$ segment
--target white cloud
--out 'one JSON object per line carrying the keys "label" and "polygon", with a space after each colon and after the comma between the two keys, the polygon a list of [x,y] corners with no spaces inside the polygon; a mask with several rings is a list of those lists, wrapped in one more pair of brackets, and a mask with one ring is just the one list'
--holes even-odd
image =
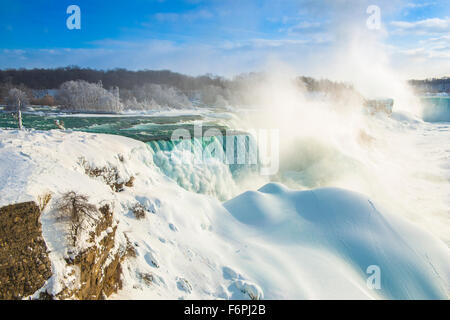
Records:
{"label": "white cloud", "polygon": [[421,47],[419,48],[403,50],[398,51],[408,56],[427,56],[427,52],[425,48]]}
{"label": "white cloud", "polygon": [[437,3],[435,2],[426,2],[422,3],[407,3],[405,7],[413,9],[426,7],[435,5]]}
{"label": "white cloud", "polygon": [[450,35],[443,35],[443,36],[432,38],[427,39],[426,41],[430,42],[443,41],[450,41]]}
{"label": "white cloud", "polygon": [[303,46],[307,44],[310,45],[327,43],[333,41],[328,36],[328,34],[319,34],[312,36],[305,39],[285,39],[287,38],[280,39],[252,38],[247,40],[243,40],[231,41],[229,40],[221,42],[216,48],[227,50],[248,49],[281,48],[287,50],[291,50],[294,46],[298,47]]}
{"label": "white cloud", "polygon": [[290,36],[308,35],[312,35],[327,32],[327,28],[330,26],[330,22],[325,20],[319,21],[302,21],[292,25],[285,27],[279,29],[278,31],[286,34]]}
{"label": "white cloud", "polygon": [[313,22],[303,21],[294,26],[289,28],[291,31],[294,30],[303,30],[308,29],[319,28],[322,24],[322,23],[315,21],[317,22]]}
{"label": "white cloud", "polygon": [[250,42],[256,47],[277,47],[293,45],[300,45],[305,44],[310,42],[309,40],[289,39],[252,39]]}
{"label": "white cloud", "polygon": [[418,34],[427,34],[446,33],[450,32],[450,17],[446,17],[442,19],[440,18],[431,18],[412,22],[406,21],[393,21],[390,23],[392,26],[397,28],[393,33],[399,33],[412,32]]}
{"label": "white cloud", "polygon": [[209,19],[213,17],[214,16],[210,11],[202,9],[202,10],[193,11],[189,11],[184,13],[173,13],[169,12],[163,13],[157,13],[153,16],[160,22],[171,22],[186,21],[190,22],[203,19]]}

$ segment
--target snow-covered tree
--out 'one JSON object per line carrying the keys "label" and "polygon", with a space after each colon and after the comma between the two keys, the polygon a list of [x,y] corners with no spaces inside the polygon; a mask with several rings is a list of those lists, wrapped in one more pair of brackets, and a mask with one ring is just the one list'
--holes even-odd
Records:
{"label": "snow-covered tree", "polygon": [[179,109],[192,107],[192,104],[188,97],[176,88],[162,85],[148,83],[141,86],[134,88],[131,93],[132,97],[125,102],[127,109],[139,110],[144,109],[150,109],[173,108]]}
{"label": "snow-covered tree", "polygon": [[6,99],[7,106],[7,110],[16,111],[21,107],[25,107],[28,105],[29,101],[27,96],[25,92],[17,88],[13,88],[9,90],[8,95]]}
{"label": "snow-covered tree", "polygon": [[25,107],[26,107],[29,102],[26,93],[21,90],[16,88],[13,88],[9,90],[9,91],[7,99],[7,110],[17,111],[16,116],[15,116],[18,122],[18,127],[21,131],[23,129],[22,120],[21,109]]}
{"label": "snow-covered tree", "polygon": [[118,88],[116,88],[111,92],[103,88],[101,82],[97,83],[91,83],[81,80],[76,81],[69,81],[62,84],[56,96],[57,102],[64,109],[76,111],[88,111],[111,112],[120,112],[122,109],[122,105],[118,93]]}

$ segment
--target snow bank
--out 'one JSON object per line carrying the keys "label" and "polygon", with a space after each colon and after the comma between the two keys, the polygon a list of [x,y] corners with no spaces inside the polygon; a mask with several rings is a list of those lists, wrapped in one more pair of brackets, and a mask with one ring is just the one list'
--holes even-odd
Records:
{"label": "snow bank", "polygon": [[[73,190],[90,196],[90,201],[98,206],[105,202],[112,203],[117,224],[116,240],[118,245],[131,244],[137,256],[125,259],[122,276],[123,289],[110,298],[161,299],[280,299],[355,298],[361,299],[398,298],[449,298],[450,258],[448,249],[441,241],[397,217],[392,216],[362,195],[341,189],[318,189],[307,191],[293,191],[279,184],[268,184],[258,191],[248,191],[224,204],[212,197],[187,191],[165,175],[153,162],[152,152],[146,144],[125,137],[75,132],[0,130],[0,179],[4,182],[0,187],[0,205],[36,199],[43,192],[52,192],[55,200],[65,191]],[[67,281],[74,281],[64,266],[65,243],[58,225],[52,215],[52,200],[41,217],[44,237],[51,252],[53,275],[47,286],[56,291]],[[134,176],[134,185],[115,193],[102,179],[88,176],[80,163],[80,158],[94,167],[114,166],[123,182]],[[374,289],[367,285],[367,268],[374,265],[380,268],[381,289]],[[140,220],[135,218],[131,209],[138,203],[146,210],[145,218]]]}
{"label": "snow bank", "polygon": [[[291,191],[278,184],[268,184],[256,192],[250,191],[225,203],[225,207],[236,219],[252,227],[253,237],[268,244],[277,244],[288,248],[287,254],[282,250],[276,250],[278,255],[291,264],[291,268],[296,269],[300,274],[305,273],[309,276],[298,280],[299,285],[314,288],[323,275],[318,272],[310,273],[316,263],[319,263],[322,271],[328,259],[335,262],[328,266],[328,276],[334,273],[334,269],[343,264],[352,271],[343,275],[351,283],[359,283],[364,288],[364,282],[369,276],[366,272],[371,265],[380,268],[381,287],[374,295],[368,292],[368,296],[399,299],[425,298],[446,298],[450,271],[450,258],[448,250],[440,241],[434,240],[408,223],[395,219],[362,195],[341,189],[331,188],[324,188],[307,191]],[[304,257],[312,247],[317,254],[327,259],[309,260],[293,259],[293,257]]]}

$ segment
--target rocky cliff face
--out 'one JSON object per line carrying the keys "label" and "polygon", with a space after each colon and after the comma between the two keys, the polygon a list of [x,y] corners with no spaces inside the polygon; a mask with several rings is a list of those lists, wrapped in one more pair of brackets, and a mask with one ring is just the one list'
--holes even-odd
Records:
{"label": "rocky cliff face", "polygon": [[64,287],[56,294],[47,293],[46,286],[52,275],[52,270],[47,247],[42,235],[39,206],[34,202],[25,202],[0,208],[0,299],[20,299],[32,296],[39,299],[104,299],[121,288],[121,263],[127,254],[127,248],[115,248],[115,240],[117,225],[114,226],[113,213],[107,204],[99,209],[101,216],[91,233],[91,246],[80,252],[73,258],[66,258],[67,266],[72,266],[79,284],[73,288]]}
{"label": "rocky cliff face", "polygon": [[71,290],[66,288],[56,295],[56,298],[63,299],[70,299],[70,298],[95,300],[105,298],[120,289],[122,284],[120,278],[122,270],[121,263],[126,255],[126,248],[115,248],[115,241],[117,226],[113,224],[113,213],[108,205],[104,205],[99,209],[101,216],[90,236],[90,240],[91,246],[78,254],[72,259],[66,258],[67,265],[74,266],[78,269],[79,287]]}
{"label": "rocky cliff face", "polygon": [[7,206],[0,208],[0,299],[19,299],[31,295],[44,285],[46,281],[51,275],[51,264],[48,256],[47,247],[42,235],[39,207],[33,202],[25,202]]}

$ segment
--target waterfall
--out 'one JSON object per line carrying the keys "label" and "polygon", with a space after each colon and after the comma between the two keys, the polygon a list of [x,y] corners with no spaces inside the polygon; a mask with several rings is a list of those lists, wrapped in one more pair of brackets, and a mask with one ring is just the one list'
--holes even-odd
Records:
{"label": "waterfall", "polygon": [[219,136],[210,136],[180,140],[155,140],[147,142],[153,152],[153,159],[155,164],[164,174],[172,179],[179,185],[187,190],[216,197],[221,200],[226,200],[236,195],[239,191],[237,183],[243,176],[254,173],[259,169],[256,144],[253,136],[240,134],[225,137]]}

